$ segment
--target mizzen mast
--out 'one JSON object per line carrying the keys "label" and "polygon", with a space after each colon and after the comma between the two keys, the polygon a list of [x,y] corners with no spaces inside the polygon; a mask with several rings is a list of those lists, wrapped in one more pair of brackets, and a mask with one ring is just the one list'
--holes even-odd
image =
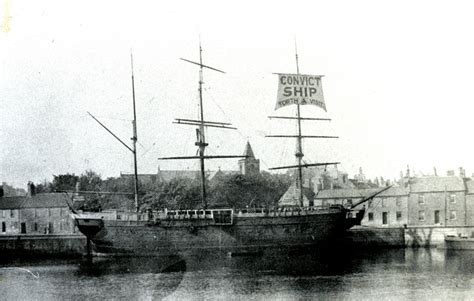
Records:
{"label": "mizzen mast", "polygon": [[135,91],[134,80],[133,59],[133,55],[131,52],[131,70],[132,88],[133,110],[133,136],[131,139],[133,143],[133,147],[134,167],[134,197],[136,212],[140,211],[139,210],[138,197],[138,184],[137,161],[137,150],[136,146],[138,138],[137,137],[137,129],[136,114]]}
{"label": "mizzen mast", "polygon": [[138,183],[137,160],[137,151],[136,144],[138,139],[137,136],[137,127],[136,114],[135,91],[134,81],[133,60],[133,56],[130,52],[131,58],[131,70],[132,90],[133,112],[133,119],[132,123],[133,127],[133,135],[131,139],[132,141],[132,149],[123,141],[102,123],[94,116],[89,112],[87,112],[94,120],[106,130],[126,148],[133,153],[134,163],[134,204],[137,213],[139,211],[138,192]]}

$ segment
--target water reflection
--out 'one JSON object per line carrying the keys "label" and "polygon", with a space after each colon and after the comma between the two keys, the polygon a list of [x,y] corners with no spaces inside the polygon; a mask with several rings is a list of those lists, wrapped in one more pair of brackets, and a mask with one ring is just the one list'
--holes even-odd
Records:
{"label": "water reflection", "polygon": [[93,258],[93,260],[83,260],[78,263],[78,268],[75,272],[77,276],[86,276],[97,277],[116,274],[144,274],[151,273],[155,274],[159,273],[186,272],[186,262],[181,256],[158,256],[156,257],[102,257]]}
{"label": "water reflection", "polygon": [[[353,299],[378,299],[382,298],[411,299],[469,298],[474,286],[474,252],[456,252],[440,250],[414,249],[396,249],[375,251],[337,250],[330,252],[313,252],[285,254],[265,254],[257,256],[229,257],[224,254],[188,257],[94,258],[92,262],[85,260],[28,260],[0,261],[0,291],[5,292],[1,297],[9,300],[54,299],[125,299],[154,300],[168,297],[172,299],[219,298],[292,299],[296,298],[307,299],[322,298]],[[23,267],[41,276],[37,279],[14,267]]]}

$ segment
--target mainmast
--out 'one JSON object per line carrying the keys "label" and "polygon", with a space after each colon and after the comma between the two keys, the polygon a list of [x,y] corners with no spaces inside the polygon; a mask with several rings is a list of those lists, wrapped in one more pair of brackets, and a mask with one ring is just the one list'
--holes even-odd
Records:
{"label": "mainmast", "polygon": [[202,50],[201,41],[199,41],[199,95],[200,123],[199,128],[197,131],[197,140],[195,144],[199,148],[200,164],[201,189],[201,200],[202,198],[204,208],[207,208],[207,204],[205,168],[204,156],[205,154],[205,148],[209,145],[205,141],[204,119],[203,100],[203,93],[202,89],[203,85],[203,73],[202,54]]}
{"label": "mainmast", "polygon": [[205,68],[222,73],[226,73],[223,71],[203,64],[201,41],[199,41],[199,62],[196,62],[182,58],[180,59],[189,63],[194,64],[199,66],[199,120],[178,118],[173,123],[188,125],[197,126],[196,130],[197,140],[195,144],[198,148],[198,156],[164,157],[158,159],[162,160],[169,160],[192,159],[199,159],[200,163],[201,193],[202,205],[205,210],[208,206],[207,201],[206,188],[205,159],[237,158],[244,158],[247,156],[229,155],[212,155],[214,156],[205,155],[205,149],[208,145],[205,138],[205,128],[210,127],[228,129],[237,129],[229,123],[212,121],[206,121],[204,118],[203,95],[203,69]]}

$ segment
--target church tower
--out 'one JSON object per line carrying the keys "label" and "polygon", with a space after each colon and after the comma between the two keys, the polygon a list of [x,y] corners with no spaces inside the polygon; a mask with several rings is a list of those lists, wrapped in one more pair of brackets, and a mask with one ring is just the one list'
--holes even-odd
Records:
{"label": "church tower", "polygon": [[239,170],[241,174],[250,176],[252,175],[256,175],[260,173],[260,164],[259,159],[256,159],[253,152],[252,148],[249,142],[247,142],[243,155],[247,157],[238,161],[239,165]]}

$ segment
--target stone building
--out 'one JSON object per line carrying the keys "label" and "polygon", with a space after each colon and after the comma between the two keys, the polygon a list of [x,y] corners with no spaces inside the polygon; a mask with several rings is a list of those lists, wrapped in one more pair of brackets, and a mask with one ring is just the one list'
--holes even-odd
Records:
{"label": "stone building", "polygon": [[465,199],[466,197],[465,205],[466,203],[465,210],[465,216],[466,224],[469,225],[473,225],[474,227],[474,180],[471,178],[467,178],[466,180],[465,178],[466,190],[466,194]]}
{"label": "stone building", "polygon": [[410,190],[408,213],[408,225],[426,225],[457,226],[462,226],[467,225],[466,214],[466,188],[463,178],[455,176],[439,177],[429,177],[412,178],[409,184]]}
{"label": "stone building", "polygon": [[54,234],[70,234],[74,233],[75,227],[73,221],[70,217],[65,194],[59,193],[35,193],[33,184],[29,183],[28,196],[5,197],[0,198],[0,235],[12,235],[33,234],[37,235]]}
{"label": "stone building", "polygon": [[[394,186],[377,196],[372,200],[355,208],[360,209],[365,206],[366,212],[361,224],[369,226],[406,227],[449,227],[474,226],[474,181],[461,173],[459,176],[444,176],[405,177],[400,182],[400,186]],[[381,188],[373,188],[369,189],[332,189],[319,191],[315,197],[315,205],[339,204],[350,206],[363,198],[375,192]]]}
{"label": "stone building", "polygon": [[334,205],[336,204],[346,206],[351,206],[361,200],[362,198],[375,192],[378,189],[359,189],[354,188],[350,189],[331,189],[321,190],[316,193],[314,205],[319,206]]}
{"label": "stone building", "polygon": [[[362,225],[373,226],[387,225],[401,227],[408,224],[409,210],[409,190],[405,187],[392,187],[383,192],[365,205],[366,213],[362,221]],[[373,189],[376,191],[379,189]],[[359,208],[363,206],[362,204]]]}

